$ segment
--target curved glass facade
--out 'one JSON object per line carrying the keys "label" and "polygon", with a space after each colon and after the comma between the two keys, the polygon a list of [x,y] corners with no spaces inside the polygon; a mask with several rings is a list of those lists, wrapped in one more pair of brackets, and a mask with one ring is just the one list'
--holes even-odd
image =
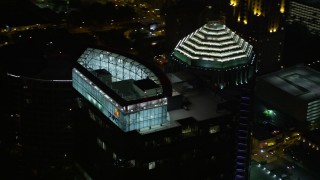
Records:
{"label": "curved glass facade", "polygon": [[[86,99],[121,129],[125,132],[149,127],[150,128],[161,125],[167,121],[167,98],[162,98],[142,101],[138,103],[123,106],[116,102],[116,100],[108,95],[104,90],[100,88],[91,80],[78,70],[75,67],[72,72],[73,82],[73,87]],[[134,80],[140,80],[147,77],[153,80],[160,85],[158,78],[148,69],[140,64],[132,60],[116,54],[103,51],[103,54],[89,54],[93,51],[98,52],[100,50],[88,49],[81,57],[78,62],[97,78],[100,81],[104,81],[105,84],[112,89],[114,83],[124,81],[127,79],[134,78]],[[143,99],[142,98],[154,96],[161,92],[162,88],[157,86],[152,89],[158,89],[155,91],[149,91],[152,93],[147,93],[144,91],[143,95],[129,96],[132,97]],[[106,74],[110,76],[109,80],[100,78],[92,71],[98,69],[108,70]],[[132,90],[139,89],[130,83],[128,84],[124,84],[123,88]],[[133,99],[128,96],[120,96],[124,99],[128,101]],[[119,94],[122,90],[118,88],[118,95]],[[107,53],[111,55],[111,57],[107,57]],[[92,55],[96,55],[93,58]],[[139,94],[137,91],[135,94]]]}
{"label": "curved glass facade", "polygon": [[[156,84],[160,86],[156,90],[156,94],[162,94],[162,89],[161,84],[159,80],[153,72],[143,65],[129,58],[110,52],[97,49],[88,48],[80,57],[77,62],[95,75],[94,71],[102,69],[106,70],[111,75],[112,81],[103,81],[106,85],[112,89],[119,95],[126,100],[133,100],[143,98],[138,96],[126,95],[113,86],[115,82],[132,79],[135,80],[140,80],[148,78],[152,80]],[[154,94],[145,94],[142,96],[146,97],[156,95]]]}

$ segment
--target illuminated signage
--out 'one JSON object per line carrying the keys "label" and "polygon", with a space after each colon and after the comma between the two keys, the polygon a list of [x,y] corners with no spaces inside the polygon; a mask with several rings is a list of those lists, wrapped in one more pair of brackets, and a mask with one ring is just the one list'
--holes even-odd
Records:
{"label": "illuminated signage", "polygon": [[[114,115],[112,115],[114,114],[108,111],[108,115],[109,119],[110,119],[116,123],[117,125],[119,121],[119,119]],[[119,117],[119,112],[118,115]]]}
{"label": "illuminated signage", "polygon": [[114,111],[114,115],[117,117],[119,117],[119,112],[117,108],[115,108]]}

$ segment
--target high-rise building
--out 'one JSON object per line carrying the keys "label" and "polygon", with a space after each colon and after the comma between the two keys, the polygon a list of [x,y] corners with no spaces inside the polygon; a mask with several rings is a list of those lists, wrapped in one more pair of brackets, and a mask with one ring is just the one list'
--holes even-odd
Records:
{"label": "high-rise building", "polygon": [[303,63],[315,69],[319,70],[319,62],[318,47],[314,45],[318,43],[320,39],[320,0],[293,0],[288,2],[288,9],[286,17],[285,47],[284,48],[284,65],[289,66],[301,63]]}
{"label": "high-rise building", "polygon": [[286,5],[286,1],[284,0],[268,1],[270,0],[230,0],[230,4],[233,8],[233,12],[232,13],[234,17],[240,23],[247,25],[251,23],[258,27],[263,28],[260,30],[265,31],[274,32],[278,31],[278,30],[280,26],[280,20],[281,16],[285,11]]}
{"label": "high-rise building", "polygon": [[[290,118],[293,118],[298,128],[311,130],[316,128],[319,126],[320,118],[320,110],[319,112],[320,104],[319,88],[320,80],[319,82],[320,73],[310,68],[303,66],[294,66],[273,73],[267,74],[263,76],[257,78],[256,89],[256,94],[257,98],[263,102],[265,106],[269,108],[279,112]],[[272,113],[271,116],[278,116],[277,113]]]}
{"label": "high-rise building", "polygon": [[320,35],[320,1],[318,0],[293,0],[289,2],[288,12],[288,16],[287,20],[288,24],[297,23],[301,24],[306,27],[307,27],[310,33]]}
{"label": "high-rise building", "polygon": [[175,46],[179,40],[191,33],[209,21],[214,20],[219,20],[223,18],[217,17],[222,8],[218,5],[217,6],[214,4],[218,4],[218,1],[214,1],[214,3],[203,0],[165,0],[162,10],[162,17],[164,17],[165,23],[165,30],[166,44],[168,48],[168,51],[171,51]]}
{"label": "high-rise building", "polygon": [[283,64],[282,60],[283,58],[282,50],[283,52],[284,30],[284,22],[286,11],[286,0],[276,0],[272,1],[268,0],[230,0],[230,4],[227,17],[226,22],[228,26],[239,34],[242,38],[246,39],[249,43],[253,45],[259,69],[259,74],[264,74],[275,70],[279,70]]}
{"label": "high-rise building", "polygon": [[220,22],[211,21],[206,24],[179,41],[171,55],[175,67],[182,68],[188,67],[193,71],[206,74],[210,78],[206,79],[215,87],[222,89],[227,86],[234,86],[247,83],[251,78],[255,72],[255,55],[253,51],[253,47],[247,42]]}
{"label": "high-rise building", "polygon": [[53,58],[45,58],[39,54],[39,50],[35,46],[15,45],[4,47],[1,55],[6,61],[5,87],[7,92],[5,117],[11,122],[15,122],[15,127],[11,129],[11,133],[15,136],[12,142],[16,148],[8,147],[13,151],[18,151],[18,156],[14,160],[19,162],[13,170],[22,176],[29,175],[31,179],[41,177],[46,179],[52,176],[63,178],[69,178],[73,176],[72,172],[73,163],[72,159],[73,155],[74,134],[73,129],[72,111],[75,95],[72,87],[71,74],[72,62],[65,59]]}
{"label": "high-rise building", "polygon": [[76,146],[77,152],[76,165],[83,178],[88,179],[125,178],[161,179],[174,178],[200,179],[215,178],[232,178],[234,170],[234,137],[232,120],[234,116],[229,111],[218,108],[219,104],[224,101],[211,91],[196,91],[185,79],[183,75],[171,74],[167,76],[160,70],[150,65],[135,60],[131,57],[104,50],[88,48],[78,60],[73,71],[73,87],[78,93],[79,97],[77,101],[79,108],[76,112]]}

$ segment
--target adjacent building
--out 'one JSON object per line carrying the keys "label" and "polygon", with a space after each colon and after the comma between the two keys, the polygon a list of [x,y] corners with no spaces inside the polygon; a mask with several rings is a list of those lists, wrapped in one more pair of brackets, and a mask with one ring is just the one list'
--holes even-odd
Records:
{"label": "adjacent building", "polygon": [[254,126],[252,134],[252,149],[251,151],[252,155],[252,159],[253,159],[258,162],[266,162],[268,163],[277,159],[277,157],[272,154],[272,151],[277,150],[277,149],[279,145],[282,141],[283,132],[282,132],[274,126],[270,124],[264,124],[266,125],[258,124]]}
{"label": "adjacent building", "polygon": [[320,35],[320,1],[318,0],[294,0],[289,2],[289,9],[287,21],[288,24],[297,23],[301,24],[307,28],[308,28],[309,32],[313,34]]}
{"label": "adjacent building", "polygon": [[[242,24],[246,25],[251,23],[257,25],[257,26],[262,28],[263,31],[275,32],[279,30],[281,19],[281,14],[285,13],[286,7],[286,0],[278,0],[274,1],[262,0],[230,0],[230,6],[232,6],[232,14],[236,21]],[[263,26],[260,25],[263,24]]]}
{"label": "adjacent building", "polygon": [[221,89],[227,86],[234,86],[247,83],[251,78],[255,72],[255,56],[252,46],[238,35],[220,22],[211,21],[206,24],[182,39],[178,43],[171,54],[171,58],[174,62],[175,68],[181,69],[186,67],[191,69],[192,71],[196,71],[207,76],[209,76],[208,79],[212,85]]}
{"label": "adjacent building", "polygon": [[319,110],[320,106],[319,82],[320,73],[310,68],[303,66],[294,66],[273,73],[267,74],[263,76],[257,78],[256,87],[256,94],[257,98],[261,100],[270,108],[280,112],[291,118],[293,118],[298,128],[314,129],[319,126],[320,114]]}
{"label": "adjacent building", "polygon": [[[34,178],[40,177],[47,178],[53,174],[61,178],[72,178],[74,133],[73,128],[72,110],[74,102],[75,94],[72,88],[71,71],[73,62],[63,59],[57,57],[53,58],[49,55],[45,58],[39,53],[39,49],[33,46],[15,45],[5,47],[2,56],[6,61],[6,73],[4,78],[6,93],[4,102],[6,103],[5,116],[9,122],[16,123],[14,127],[9,127],[14,137],[14,145],[11,151],[18,151],[17,161],[22,168],[15,167],[15,171],[20,174]],[[25,166],[20,165],[25,163]]]}
{"label": "adjacent building", "polygon": [[230,0],[227,17],[226,22],[229,28],[235,31],[252,45],[256,54],[256,59],[259,69],[258,74],[265,74],[277,70],[281,69],[281,66],[284,66],[283,59],[284,57],[282,52],[284,47],[285,18],[287,11],[287,0],[272,0],[274,1],[266,0]]}

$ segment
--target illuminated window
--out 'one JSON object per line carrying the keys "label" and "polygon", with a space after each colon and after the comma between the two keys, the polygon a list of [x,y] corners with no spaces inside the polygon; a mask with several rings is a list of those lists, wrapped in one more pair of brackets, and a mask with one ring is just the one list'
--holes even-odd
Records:
{"label": "illuminated window", "polygon": [[78,107],[81,108],[83,107],[83,102],[82,104],[81,98],[76,98],[76,102]]}
{"label": "illuminated window", "polygon": [[192,132],[192,128],[189,126],[185,127],[182,129],[182,134],[188,134]]}
{"label": "illuminated window", "polygon": [[100,103],[94,98],[89,94],[87,92],[86,96],[87,94],[86,98],[95,106],[100,110],[102,109],[102,107],[101,103]]}
{"label": "illuminated window", "polygon": [[128,161],[129,166],[131,167],[135,167],[135,160],[132,160]]}
{"label": "illuminated window", "polygon": [[96,121],[95,115],[89,108],[89,115],[92,120]]}
{"label": "illuminated window", "polygon": [[217,125],[215,126],[211,126],[209,129],[209,133],[211,134],[216,133],[220,131],[220,127]]}
{"label": "illuminated window", "polygon": [[263,114],[267,117],[272,117],[276,116],[276,112],[275,111],[266,109],[266,110],[263,111]]}
{"label": "illuminated window", "polygon": [[170,144],[172,141],[170,137],[165,137],[164,140],[165,145],[166,144]]}
{"label": "illuminated window", "polygon": [[26,104],[31,104],[31,99],[25,99]]}
{"label": "illuminated window", "polygon": [[149,162],[149,167],[148,165],[149,170],[154,169],[156,167],[156,163],[153,161],[151,162]]}
{"label": "illuminated window", "polygon": [[267,146],[271,146],[275,145],[275,142],[273,141],[268,141],[267,144]]}
{"label": "illuminated window", "polygon": [[106,145],[104,141],[103,141],[99,138],[97,138],[97,144],[104,150],[106,150]]}

